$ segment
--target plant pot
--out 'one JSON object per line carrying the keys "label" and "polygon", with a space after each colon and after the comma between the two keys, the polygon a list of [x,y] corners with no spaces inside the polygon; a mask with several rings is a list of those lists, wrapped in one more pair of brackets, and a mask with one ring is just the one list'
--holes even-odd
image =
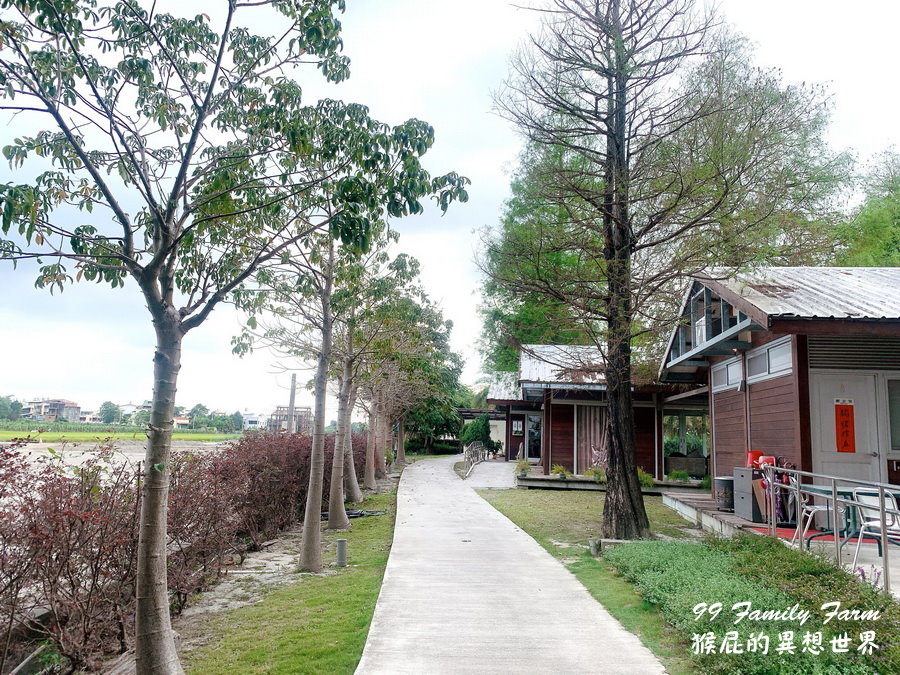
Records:
{"label": "plant pot", "polygon": [[518,473],[518,477],[522,479],[527,478],[528,474],[526,471],[521,471]]}

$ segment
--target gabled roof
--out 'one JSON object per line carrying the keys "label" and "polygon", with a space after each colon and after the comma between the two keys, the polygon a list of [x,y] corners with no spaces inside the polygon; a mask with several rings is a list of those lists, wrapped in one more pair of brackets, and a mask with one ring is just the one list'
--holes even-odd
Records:
{"label": "gabled roof", "polygon": [[739,273],[725,269],[712,269],[706,278],[698,278],[702,283],[740,298],[769,317],[808,319],[889,320],[900,320],[900,268],[802,267],[768,267]]}

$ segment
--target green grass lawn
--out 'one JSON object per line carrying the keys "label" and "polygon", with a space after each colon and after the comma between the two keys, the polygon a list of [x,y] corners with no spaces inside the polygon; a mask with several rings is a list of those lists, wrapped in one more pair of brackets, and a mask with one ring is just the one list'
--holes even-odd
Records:
{"label": "green grass lawn", "polygon": [[[586,545],[588,539],[599,537],[599,532],[604,494],[595,492],[528,490],[480,490],[480,495],[534,538],[554,556],[565,559],[568,568],[597,600],[628,630],[636,634],[642,641],[663,663],[670,675],[678,675],[698,672],[690,656],[690,645],[669,626],[659,611],[635,592],[632,585],[619,576],[612,567],[601,559],[595,559],[582,549],[557,544]],[[661,497],[645,497],[645,504],[653,531],[673,537],[682,538],[687,536],[684,529],[693,525],[662,504]]]}
{"label": "green grass lawn", "polygon": [[[20,438],[28,436],[42,442],[60,443],[64,442],[77,443],[101,442],[111,438],[121,440],[146,440],[145,432],[124,432],[120,433],[98,432],[57,432],[31,433],[20,430],[0,430],[0,441],[8,441],[14,438]],[[189,433],[182,433],[174,432],[172,440],[183,440],[201,442],[207,442],[222,441],[239,438],[241,434]]]}
{"label": "green grass lawn", "polygon": [[305,575],[296,582],[273,592],[255,605],[223,613],[212,620],[211,629],[218,638],[210,644],[187,655],[185,666],[189,674],[248,673],[353,673],[361,656],[379,592],[392,541],[396,499],[396,493],[368,496],[362,505],[365,509],[390,511],[387,515],[356,519],[349,531],[324,531],[326,565],[333,564],[335,553],[333,541],[338,538],[348,538],[349,566],[341,570],[331,567],[324,575]]}

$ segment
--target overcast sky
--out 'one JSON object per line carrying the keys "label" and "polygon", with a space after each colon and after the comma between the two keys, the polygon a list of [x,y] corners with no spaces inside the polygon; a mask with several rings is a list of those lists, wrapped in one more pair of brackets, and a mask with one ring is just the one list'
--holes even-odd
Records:
{"label": "overcast sky", "polygon": [[[423,283],[454,325],[453,345],[466,359],[464,382],[475,384],[481,379],[478,352],[478,277],[473,261],[478,229],[496,223],[508,193],[508,183],[521,142],[506,122],[491,113],[491,92],[500,86],[507,72],[507,58],[534,24],[534,15],[502,0],[350,0],[343,19],[345,50],[352,60],[350,80],[337,87],[324,88],[310,70],[304,83],[309,97],[325,95],[368,105],[375,117],[393,125],[415,116],[435,126],[437,142],[424,163],[434,173],[456,170],[472,179],[470,203],[453,207],[444,218],[434,211],[395,223],[402,236],[398,248],[421,260]],[[24,267],[14,271],[5,263],[0,268],[0,396],[68,398],[89,409],[108,399],[122,404],[151,398],[153,335],[147,312],[134,286],[122,290],[82,283],[55,295],[33,289],[34,272]],[[900,4],[893,0],[859,0],[852,4],[830,0],[724,0],[718,4],[724,17],[757,45],[758,65],[781,67],[786,81],[827,83],[835,105],[830,141],[837,149],[853,148],[862,159],[898,143],[897,118],[900,100],[897,88],[896,28],[900,23]],[[230,354],[230,337],[239,330],[235,313],[223,307],[185,340],[177,404],[189,407],[197,403],[229,411],[248,409],[262,414],[287,401],[288,376],[262,351],[241,360]],[[0,133],[0,145],[16,136],[16,128],[7,124]],[[3,165],[0,180],[15,180]],[[310,405],[312,397],[304,391],[299,400]]]}

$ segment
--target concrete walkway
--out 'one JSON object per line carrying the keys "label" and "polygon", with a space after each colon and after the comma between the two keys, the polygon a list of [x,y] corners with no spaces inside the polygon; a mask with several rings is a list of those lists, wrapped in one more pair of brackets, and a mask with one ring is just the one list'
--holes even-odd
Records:
{"label": "concrete walkway", "polygon": [[515,463],[499,460],[489,460],[476,465],[469,476],[465,481],[466,485],[472,489],[508,489],[516,487],[515,470]]}
{"label": "concrete walkway", "polygon": [[531,538],[481,498],[451,470],[458,456],[420,461],[406,469],[399,485],[396,528],[389,561],[362,659],[357,674],[523,673],[664,673],[661,663],[631,634],[623,629],[568,571]]}

